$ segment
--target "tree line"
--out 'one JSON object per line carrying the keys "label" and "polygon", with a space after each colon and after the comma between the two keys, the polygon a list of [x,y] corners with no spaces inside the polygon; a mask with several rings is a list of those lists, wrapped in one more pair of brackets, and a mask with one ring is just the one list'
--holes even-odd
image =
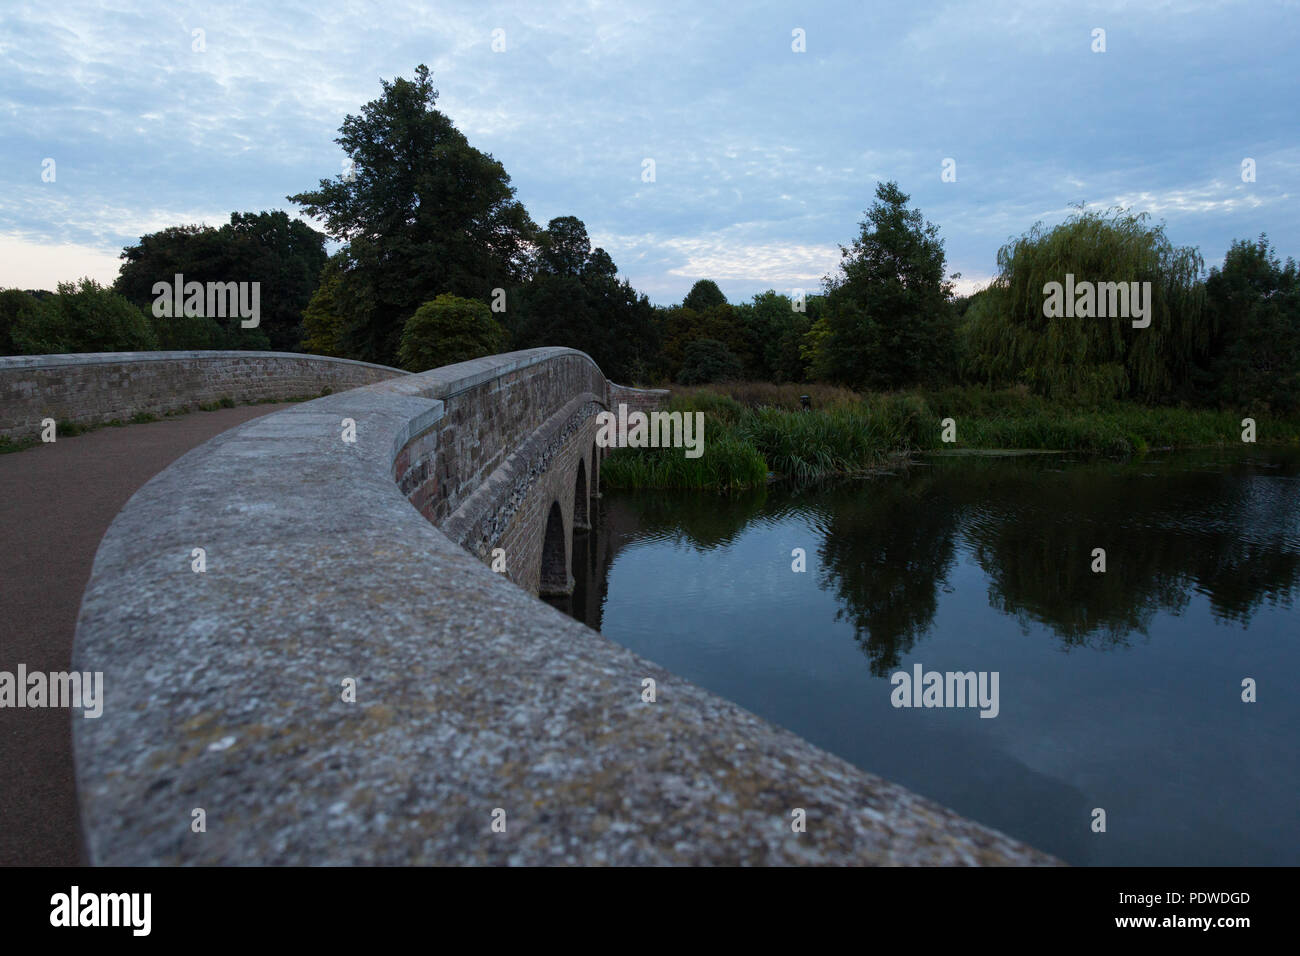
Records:
{"label": "tree line", "polygon": [[[873,392],[961,384],[998,388],[1017,387],[1065,402],[1088,404],[1123,399],[1155,404],[1258,405],[1289,412],[1300,406],[1300,285],[1294,260],[1282,261],[1265,238],[1233,241],[1222,266],[1205,272],[1199,250],[1173,246],[1162,227],[1126,210],[1079,210],[1053,229],[1037,225],[999,250],[995,279],[975,295],[956,297],[938,227],[927,221],[896,183],[882,183],[837,268],[814,294],[791,297],[770,289],[743,303],[729,303],[715,282],[702,278],[679,305],[655,306],[623,279],[608,252],[593,245],[582,220],[558,216],[542,227],[531,221],[500,161],[473,147],[442,111],[427,67],[420,65],[413,77],[381,82],[381,95],[344,119],[337,141],[349,159],[346,171],[288,199],[326,227],[323,233],[281,211],[233,214],[225,226],[172,226],[125,248],[118,278],[110,289],[86,279],[50,294],[0,290],[0,350],[6,353],[225,348],[303,350],[420,370],[508,349],[560,344],[584,350],[615,380],[643,384],[751,379],[781,383],[820,381]],[[154,286],[176,275],[198,282],[237,280],[262,284],[262,317],[257,329],[203,315],[156,317]],[[1046,287],[1067,275],[1083,283],[1122,284],[1149,291],[1150,325],[1139,329],[1123,314],[1055,314],[1044,308]]]}

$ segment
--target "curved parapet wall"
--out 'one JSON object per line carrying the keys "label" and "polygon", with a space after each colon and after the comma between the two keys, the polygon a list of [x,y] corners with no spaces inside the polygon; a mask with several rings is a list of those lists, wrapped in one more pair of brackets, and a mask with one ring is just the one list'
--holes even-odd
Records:
{"label": "curved parapet wall", "polygon": [[244,351],[163,351],[153,352],[95,353],[0,357],[0,436],[22,438],[38,433],[43,419],[93,426],[143,413],[161,415],[228,398],[251,401],[309,397],[373,383],[408,373],[396,369],[344,359],[297,353]]}
{"label": "curved parapet wall", "polygon": [[659,409],[666,405],[671,394],[669,390],[663,389],[642,389],[618,385],[611,383],[610,390],[610,405],[616,408],[619,404],[626,405],[629,411],[639,411],[646,412]]}
{"label": "curved parapet wall", "polygon": [[[89,861],[99,864],[838,863],[853,864],[1051,863],[1050,858],[867,773],[638,657],[533,597],[471,551],[525,525],[531,499],[551,497],[551,472],[587,469],[587,413],[609,401],[609,387],[588,357],[562,348],[492,357],[332,395],[245,424],[188,453],[142,488],[117,517],[100,546],[77,626],[74,667],[104,673],[103,715],[73,720],[78,786]],[[806,810],[807,832],[792,832],[791,813]],[[206,549],[206,572],[191,569],[195,547]],[[355,443],[340,437],[344,418],[355,423]],[[656,701],[642,702],[646,679],[656,681]]]}

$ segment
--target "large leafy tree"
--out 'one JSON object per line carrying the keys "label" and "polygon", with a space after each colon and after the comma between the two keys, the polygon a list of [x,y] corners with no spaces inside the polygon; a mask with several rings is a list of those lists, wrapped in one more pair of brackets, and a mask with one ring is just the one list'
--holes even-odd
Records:
{"label": "large leafy tree", "polygon": [[745,370],[746,378],[778,382],[802,382],[807,380],[808,368],[799,348],[813,323],[821,316],[822,296],[809,296],[799,303],[773,289],[754,295],[752,302],[734,307],[744,329],[752,358]]}
{"label": "large leafy tree", "polygon": [[742,373],[754,377],[764,377],[761,368],[761,348],[746,321],[750,318],[748,306],[732,307],[714,281],[703,278],[694,284],[681,305],[660,310],[657,317],[663,348],[659,363],[659,373],[675,379],[680,373],[691,343],[706,339],[721,342],[728,352],[742,363]]}
{"label": "large leafy tree", "polygon": [[1259,402],[1279,411],[1290,412],[1300,406],[1300,275],[1293,258],[1283,263],[1271,249],[1266,235],[1253,242],[1244,240],[1234,241],[1221,268],[1212,268],[1206,281],[1207,309],[1213,329],[1208,371],[1220,400],[1240,408]]}
{"label": "large leafy tree", "polygon": [[900,388],[942,377],[951,364],[954,338],[949,304],[953,286],[945,273],[946,263],[943,243],[934,224],[925,222],[919,209],[908,208],[909,196],[889,181],[876,187],[876,199],[860,225],[861,232],[850,247],[843,247],[840,272],[826,279],[826,313],[811,327],[807,342],[815,376],[857,388]]}
{"label": "large leafy tree", "polygon": [[324,235],[306,223],[292,218],[284,211],[277,210],[272,212],[234,213],[222,232],[232,237],[232,252],[236,277],[245,272],[249,280],[261,282],[261,327],[275,350],[292,350],[300,347],[302,313],[315,289],[327,260]]}
{"label": "large leafy tree", "polygon": [[[990,384],[1023,383],[1045,395],[1090,403],[1120,397],[1154,401],[1178,398],[1210,340],[1203,307],[1204,289],[1199,280],[1202,261],[1197,249],[1173,247],[1162,227],[1149,224],[1147,215],[1118,209],[1105,212],[1080,210],[1050,231],[1039,224],[998,251],[999,272],[991,286],[971,302],[964,319],[963,337],[969,370]],[[1065,282],[1068,273],[1076,283],[1150,283],[1150,326],[1134,329],[1132,316],[1044,316],[1047,284]]]}
{"label": "large leafy tree", "polygon": [[[584,223],[574,215],[553,218],[538,238],[535,270],[538,275],[563,276],[578,278],[588,271],[593,252],[589,236]],[[597,249],[602,256],[605,251]]]}
{"label": "large leafy tree", "polygon": [[[219,228],[202,225],[173,226],[141,237],[140,243],[125,248],[114,289],[136,304],[150,309],[155,299],[154,284],[162,281],[170,285],[178,273],[188,282],[259,282],[259,327],[243,330],[237,317],[217,321],[223,324],[222,345],[233,347],[266,348],[295,351],[300,345],[302,313],[316,287],[326,260],[325,235],[282,211],[231,214],[230,221]],[[164,343],[186,339],[184,330],[165,330]]]}
{"label": "large leafy tree", "polygon": [[691,341],[686,347],[683,362],[676,381],[684,385],[695,385],[737,379],[744,373],[740,359],[729,350],[724,343],[715,339],[703,338]]}
{"label": "large leafy tree", "polygon": [[381,81],[382,95],[345,118],[336,141],[351,160],[351,169],[289,198],[326,223],[330,235],[347,243],[336,302],[344,322],[340,335],[345,350],[356,358],[392,363],[403,324],[419,305],[444,292],[487,301],[495,288],[508,288],[522,279],[535,228],[500,162],[471,146],[446,115],[435,108],[437,97],[428,68],[421,64],[412,79]]}
{"label": "large leafy tree", "polygon": [[682,307],[701,313],[713,308],[727,303],[725,296],[714,280],[702,279],[696,282],[683,300]]}
{"label": "large leafy tree", "polygon": [[345,256],[340,253],[331,258],[322,272],[320,283],[303,312],[302,325],[302,350],[307,352],[346,358],[340,338],[343,320],[339,312],[338,298],[342,281],[342,270],[346,264]]}
{"label": "large leafy tree", "polygon": [[590,355],[610,378],[626,382],[647,380],[650,361],[658,348],[653,306],[626,281],[618,281],[616,264],[604,249],[592,248],[585,224],[574,216],[553,218],[537,238],[535,273],[532,279],[513,291],[507,313],[516,348],[556,345],[579,349]]}

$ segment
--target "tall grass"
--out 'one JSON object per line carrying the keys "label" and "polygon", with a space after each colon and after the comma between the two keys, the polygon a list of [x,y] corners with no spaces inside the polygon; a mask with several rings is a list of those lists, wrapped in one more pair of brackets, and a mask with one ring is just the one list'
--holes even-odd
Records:
{"label": "tall grass", "polygon": [[[1092,410],[1044,409],[1017,414],[1005,412],[982,416],[957,416],[957,447],[985,449],[1007,448],[1070,451],[1123,457],[1156,449],[1241,445],[1243,414],[1227,411],[1150,407],[1121,402]],[[1261,416],[1257,423],[1257,442],[1275,444],[1300,442],[1300,420]]]}
{"label": "tall grass", "polygon": [[[617,449],[602,466],[602,483],[611,488],[704,489],[730,491],[762,485],[770,474],[800,483],[879,468],[892,457],[923,451],[962,449],[1014,449],[1063,451],[1121,457],[1156,449],[1240,444],[1243,413],[1140,405],[1116,402],[1085,406],[1053,402],[1020,389],[949,388],[941,391],[859,395],[842,389],[821,390],[811,411],[798,411],[800,394],[814,394],[814,386],[765,386],[762,382],[676,390],[670,410],[706,413],[703,456],[688,460],[681,449]],[[1300,420],[1260,416],[1257,439],[1261,443],[1300,443]],[[954,419],[957,442],[942,442],[942,419]]]}
{"label": "tall grass", "polygon": [[711,428],[706,424],[703,454],[696,458],[687,458],[681,448],[622,448],[613,450],[601,466],[600,479],[603,486],[613,489],[647,488],[654,489],[706,489],[724,492],[762,486],[768,478],[768,468],[762,456],[753,445],[734,434],[728,426],[720,424]]}
{"label": "tall grass", "polygon": [[900,449],[900,430],[897,423],[864,407],[855,409],[837,408],[819,412],[794,412],[768,408],[752,411],[741,423],[739,429],[776,474],[802,482],[812,481],[835,474],[858,472],[880,465],[891,452]]}
{"label": "tall grass", "polygon": [[929,426],[927,409],[922,401],[913,396],[884,396],[848,404],[834,403],[824,410],[806,412],[768,406],[749,408],[729,396],[694,389],[686,394],[675,394],[668,409],[688,413],[702,410],[705,416],[703,454],[694,460],[685,457],[683,449],[616,449],[602,466],[602,483],[611,488],[669,488],[735,490],[766,482],[770,470],[777,476],[805,483],[834,475],[864,471],[883,464],[891,455],[916,449]]}

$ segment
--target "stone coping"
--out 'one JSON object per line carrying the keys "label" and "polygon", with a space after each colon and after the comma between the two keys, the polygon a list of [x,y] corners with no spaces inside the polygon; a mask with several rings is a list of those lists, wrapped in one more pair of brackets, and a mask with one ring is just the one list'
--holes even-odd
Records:
{"label": "stone coping", "polygon": [[626,392],[636,393],[649,396],[666,396],[671,394],[671,390],[667,389],[646,388],[619,385],[615,386],[619,391]]}
{"label": "stone coping", "polygon": [[[246,423],[191,451],[140,489],[113,522],[99,548],[76,630],[74,668],[104,673],[104,713],[98,720],[72,716],[78,790],[89,861],[99,864],[1052,864],[1054,859],[851,765],[652,664],[533,597],[454,544],[412,507],[393,481],[394,452],[441,413],[445,399],[510,370],[574,353],[566,349],[541,349],[487,358],[326,396]],[[339,425],[345,416],[357,422],[357,443],[341,443]],[[207,572],[191,571],[191,549],[206,548]],[[807,814],[807,831],[792,832],[792,811]],[[641,700],[646,678],[656,681],[656,703]],[[342,701],[345,678],[356,681],[356,702]],[[200,809],[206,830],[193,830]]]}
{"label": "stone coping", "polygon": [[191,351],[155,351],[51,354],[10,356],[0,356],[0,372],[18,369],[39,369],[69,366],[85,366],[105,364],[203,360],[226,361],[234,359],[304,359],[316,362],[352,365],[394,372],[402,371],[381,365],[343,358],[306,353],[263,351],[219,350],[195,350]]}

